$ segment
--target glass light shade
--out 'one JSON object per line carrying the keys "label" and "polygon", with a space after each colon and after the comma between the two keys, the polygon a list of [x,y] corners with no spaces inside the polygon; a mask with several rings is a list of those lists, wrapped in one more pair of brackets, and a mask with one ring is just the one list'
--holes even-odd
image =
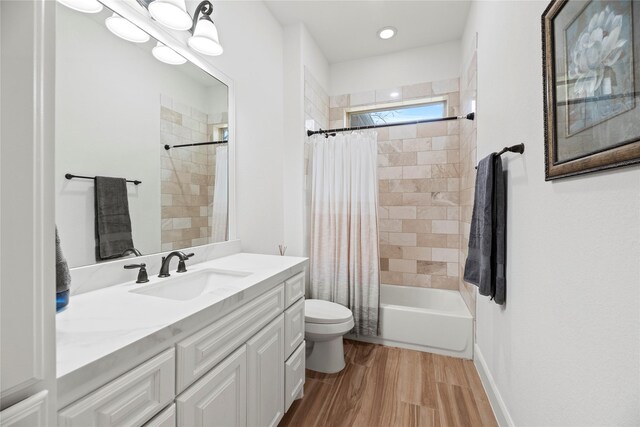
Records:
{"label": "glass light shade", "polygon": [[100,13],[103,9],[103,5],[96,0],[58,0],[59,3],[67,7],[80,12],[87,13]]}
{"label": "glass light shade", "polygon": [[187,30],[191,28],[192,24],[192,20],[186,10],[185,0],[155,0],[150,3],[148,8],[149,12],[154,19],[166,27],[176,30]]}
{"label": "glass light shade", "polygon": [[155,58],[162,62],[172,65],[178,65],[186,63],[186,59],[167,46],[158,41],[157,46],[152,49],[152,53]]}
{"label": "glass light shade", "polygon": [[206,55],[215,56],[221,55],[223,53],[223,49],[220,43],[217,29],[212,21],[207,18],[201,18],[197,23],[193,35],[187,40],[190,47],[199,52]]}
{"label": "glass light shade", "polygon": [[150,38],[150,36],[132,23],[113,12],[113,15],[105,20],[105,24],[110,31],[117,36],[125,40],[136,43],[146,43]]}

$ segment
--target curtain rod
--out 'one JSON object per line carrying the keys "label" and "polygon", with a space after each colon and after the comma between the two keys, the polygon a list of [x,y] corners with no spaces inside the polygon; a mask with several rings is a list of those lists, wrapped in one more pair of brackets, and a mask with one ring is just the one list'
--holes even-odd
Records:
{"label": "curtain rod", "polygon": [[[65,178],[69,180],[76,178],[94,180],[95,182],[96,177],[75,175],[74,174],[66,173]],[[142,181],[136,180],[126,180],[126,182],[132,183],[136,185],[138,185],[142,183]]]}
{"label": "curtain rod", "polygon": [[330,129],[326,130],[320,129],[316,131],[307,130],[307,136],[311,136],[315,134],[323,134],[327,137],[331,134],[335,135],[336,132],[345,132],[359,130],[372,129],[386,127],[401,126],[444,121],[459,120],[461,119],[474,120],[475,116],[474,111],[463,116],[453,116],[441,118],[420,120],[407,122],[373,125],[345,128]]}
{"label": "curtain rod", "polygon": [[208,142],[194,143],[188,144],[172,145],[168,145],[168,144],[164,145],[165,150],[169,150],[172,148],[188,147],[193,146],[213,145],[216,144],[224,144],[228,143],[227,139],[222,141],[214,141]]}

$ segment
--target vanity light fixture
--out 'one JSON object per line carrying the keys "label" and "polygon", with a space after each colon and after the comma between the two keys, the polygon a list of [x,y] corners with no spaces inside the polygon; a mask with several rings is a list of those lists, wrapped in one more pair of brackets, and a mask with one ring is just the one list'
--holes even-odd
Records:
{"label": "vanity light fixture", "polygon": [[212,3],[208,0],[203,0],[198,6],[195,12],[191,29],[192,35],[188,40],[189,46],[200,53],[211,56],[217,56],[223,54],[223,49],[219,41],[219,37],[217,29],[211,18],[211,14],[213,11]]}
{"label": "vanity light fixture", "polygon": [[391,38],[395,36],[397,32],[396,28],[389,26],[383,28],[378,31],[378,37],[381,39],[386,40]]}
{"label": "vanity light fixture", "polygon": [[138,0],[138,2],[147,8],[150,14],[156,21],[169,28],[176,30],[187,30],[191,28],[191,18],[187,12],[185,0]]}
{"label": "vanity light fixture", "polygon": [[172,65],[180,65],[185,63],[186,59],[167,46],[160,42],[157,42],[157,46],[152,49],[152,53],[155,58],[164,63]]}
{"label": "vanity light fixture", "polygon": [[128,20],[123,18],[114,12],[111,17],[108,17],[105,21],[107,28],[115,35],[125,40],[136,43],[144,43],[149,41],[150,37],[147,33],[143,31]]}
{"label": "vanity light fixture", "polygon": [[59,3],[69,8],[80,12],[87,13],[100,13],[103,9],[103,5],[96,0],[58,0]]}

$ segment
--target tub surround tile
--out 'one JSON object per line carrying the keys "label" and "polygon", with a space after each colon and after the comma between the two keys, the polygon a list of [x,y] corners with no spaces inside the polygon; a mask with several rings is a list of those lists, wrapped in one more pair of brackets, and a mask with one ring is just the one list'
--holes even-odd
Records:
{"label": "tub surround tile", "polygon": [[401,223],[402,232],[409,233],[432,233],[432,220],[411,220],[402,220]]}
{"label": "tub surround tile", "polygon": [[[463,149],[459,126],[450,122],[436,122],[423,124],[398,126],[376,129],[378,145],[378,207],[382,277],[383,283],[412,286],[452,288],[452,282],[440,279],[450,277],[456,280],[459,267],[458,253],[462,242],[459,233],[465,230],[460,226],[461,216],[471,214],[460,208],[462,181],[462,166],[468,155]],[[433,96],[443,96],[447,100],[449,109],[457,114],[461,104],[459,89],[460,80],[456,78],[433,82],[427,82],[396,88],[334,96],[330,97],[330,119],[343,121],[346,109],[357,106],[374,105]],[[389,95],[394,90],[401,94],[398,98],[391,99]],[[432,281],[432,275],[441,278]],[[472,193],[463,197],[473,197]],[[473,181],[467,187],[473,187]],[[421,264],[423,272],[419,271]]]}
{"label": "tub surround tile", "polygon": [[443,262],[420,260],[422,261],[417,261],[417,272],[421,274],[432,275],[439,275],[443,276],[447,274],[447,263]]}
{"label": "tub surround tile", "polygon": [[403,273],[403,285],[408,286],[420,287],[424,287],[428,288],[431,287],[432,281],[431,275],[419,274]]}
{"label": "tub surround tile", "polygon": [[402,258],[407,259],[427,261],[431,260],[431,247],[402,247]]}
{"label": "tub surround tile", "polygon": [[395,233],[389,232],[389,242],[391,245],[406,246],[416,246],[417,240],[417,235],[414,233]]}
{"label": "tub surround tile", "polygon": [[431,96],[433,96],[432,83],[428,82],[426,83],[422,83],[405,86],[402,87],[402,95],[404,100],[414,99],[419,98],[425,98]]}
{"label": "tub surround tile", "polygon": [[395,259],[389,259],[389,271],[399,272],[406,273],[413,273],[413,274],[417,273],[417,260]]}
{"label": "tub surround tile", "polygon": [[432,165],[421,165],[419,166],[404,166],[402,169],[402,179],[412,179],[431,178],[432,174]]}
{"label": "tub surround tile", "polygon": [[458,249],[432,248],[432,258],[434,261],[451,262],[458,262]]}
{"label": "tub surround tile", "polygon": [[372,105],[376,103],[376,94],[374,90],[370,91],[354,93],[350,94],[350,106]]}
{"label": "tub surround tile", "polygon": [[417,210],[415,206],[389,206],[389,218],[394,219],[416,219],[416,214]]}
{"label": "tub surround tile", "polygon": [[389,130],[389,135],[390,139],[397,139],[399,140],[416,138],[417,134],[417,130],[416,125],[405,125],[401,126],[397,126],[388,128]]}

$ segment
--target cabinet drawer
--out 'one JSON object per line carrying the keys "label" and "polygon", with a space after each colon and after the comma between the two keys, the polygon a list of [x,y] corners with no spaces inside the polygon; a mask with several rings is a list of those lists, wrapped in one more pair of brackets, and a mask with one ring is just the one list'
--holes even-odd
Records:
{"label": "cabinet drawer", "polygon": [[302,392],[305,381],[305,342],[303,341],[285,363],[285,413],[289,408]]}
{"label": "cabinet drawer", "polygon": [[186,427],[208,427],[213,426],[236,427],[247,427],[247,345],[242,346],[190,387],[176,399],[178,425]]}
{"label": "cabinet drawer", "polygon": [[160,410],[172,401],[175,395],[175,364],[174,349],[170,349],[153,358],[75,403],[70,405],[59,412],[59,426],[114,426],[119,425],[140,426],[150,419]]}
{"label": "cabinet drawer", "polygon": [[284,286],[279,286],[251,301],[176,345],[177,355],[177,392],[179,393],[221,361],[284,310]]}
{"label": "cabinet drawer", "polygon": [[285,281],[286,302],[285,307],[288,307],[300,298],[304,296],[305,290],[305,273],[301,272]]}
{"label": "cabinet drawer", "polygon": [[288,308],[285,312],[285,359],[288,358],[304,339],[304,330],[305,324],[304,309],[305,307],[304,302],[304,298],[300,298],[295,304]]}
{"label": "cabinet drawer", "polygon": [[144,425],[144,427],[176,427],[176,407],[175,403],[174,403],[154,417],[154,418]]}
{"label": "cabinet drawer", "polygon": [[25,426],[43,426],[48,424],[47,415],[47,400],[48,390],[44,390],[23,400],[1,411],[0,412],[0,424],[2,427]]}

